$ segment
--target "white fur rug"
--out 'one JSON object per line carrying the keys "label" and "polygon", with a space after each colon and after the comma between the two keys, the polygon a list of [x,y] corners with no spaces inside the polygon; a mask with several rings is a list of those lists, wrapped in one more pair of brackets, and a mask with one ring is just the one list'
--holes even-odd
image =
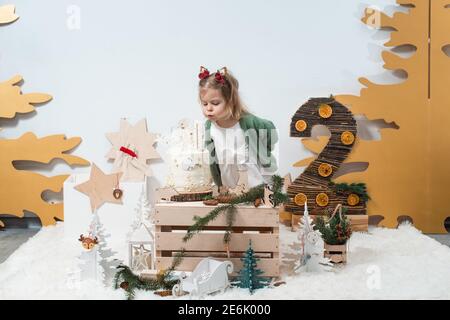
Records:
{"label": "white fur rug", "polygon": [[[354,233],[350,241],[348,263],[343,267],[335,267],[333,272],[289,274],[296,254],[292,247],[296,239],[296,233],[290,232],[288,228],[281,227],[282,256],[283,264],[283,280],[287,283],[278,287],[258,290],[251,296],[246,290],[233,288],[220,295],[208,296],[212,299],[450,299],[450,248],[422,234],[411,225],[403,225],[396,229],[373,228],[367,233]],[[63,225],[61,223],[54,227],[45,227],[17,250],[0,266],[0,300],[7,299],[125,299],[123,291],[105,287],[94,281],[80,281],[78,270],[80,250],[80,242],[63,240]],[[135,299],[163,299],[151,292],[138,292]],[[170,297],[164,299],[174,299]]]}

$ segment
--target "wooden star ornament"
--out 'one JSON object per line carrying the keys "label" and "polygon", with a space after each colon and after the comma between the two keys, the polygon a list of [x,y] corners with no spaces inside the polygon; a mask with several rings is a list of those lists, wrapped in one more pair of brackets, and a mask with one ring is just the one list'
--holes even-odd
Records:
{"label": "wooden star ornament", "polygon": [[91,209],[93,213],[102,206],[106,202],[117,204],[122,204],[122,199],[116,199],[113,194],[114,191],[117,187],[121,177],[123,173],[105,174],[93,163],[91,170],[89,180],[74,187],[76,190],[85,194],[90,198]]}
{"label": "wooden star ornament", "polygon": [[120,131],[106,134],[107,139],[109,140],[112,146],[106,157],[114,160],[113,168],[113,172],[124,172],[122,181],[143,181],[147,175],[151,177],[152,173],[146,161],[161,158],[153,146],[155,144],[157,137],[156,133],[148,133],[146,119],[142,119],[133,126],[126,119],[122,119],[120,123]]}

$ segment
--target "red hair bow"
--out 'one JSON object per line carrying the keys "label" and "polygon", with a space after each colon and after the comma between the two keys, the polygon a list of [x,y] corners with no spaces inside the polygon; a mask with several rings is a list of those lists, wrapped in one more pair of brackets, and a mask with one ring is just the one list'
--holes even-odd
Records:
{"label": "red hair bow", "polygon": [[200,68],[199,78],[202,80],[207,78],[211,75],[210,74],[209,70],[202,66]]}
{"label": "red hair bow", "polygon": [[215,80],[219,83],[223,85],[225,82],[225,80],[220,71],[217,71],[215,74]]}

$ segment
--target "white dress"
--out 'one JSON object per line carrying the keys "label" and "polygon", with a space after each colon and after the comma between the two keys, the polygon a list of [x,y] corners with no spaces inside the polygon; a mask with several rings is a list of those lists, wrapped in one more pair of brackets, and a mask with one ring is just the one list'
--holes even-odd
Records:
{"label": "white dress", "polygon": [[249,154],[248,150],[248,146],[245,142],[245,137],[244,133],[238,121],[233,127],[227,128],[223,128],[214,122],[212,120],[210,131],[211,137],[214,142],[214,146],[221,175],[222,185],[231,188],[236,187],[239,177],[238,171],[247,170],[248,178],[248,184],[250,188],[258,185],[264,182],[269,183],[273,173],[266,174],[262,168],[257,163],[256,155]]}

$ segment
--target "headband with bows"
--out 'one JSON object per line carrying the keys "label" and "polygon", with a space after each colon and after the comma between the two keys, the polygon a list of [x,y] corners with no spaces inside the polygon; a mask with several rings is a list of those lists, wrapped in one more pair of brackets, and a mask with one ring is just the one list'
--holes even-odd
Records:
{"label": "headband with bows", "polygon": [[[214,77],[216,82],[221,84],[224,85],[225,83],[225,78],[227,74],[227,68],[225,67],[223,67],[215,73]],[[211,75],[210,74],[209,70],[202,66],[200,68],[199,78],[202,80],[207,78]]]}

